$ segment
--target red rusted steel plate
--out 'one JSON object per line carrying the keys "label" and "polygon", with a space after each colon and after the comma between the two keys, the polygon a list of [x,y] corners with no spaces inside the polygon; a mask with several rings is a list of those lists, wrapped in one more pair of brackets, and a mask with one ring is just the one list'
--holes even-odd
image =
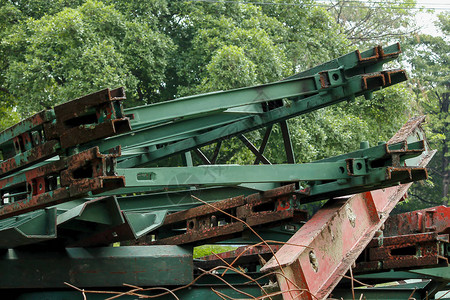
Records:
{"label": "red rusted steel plate", "polygon": [[90,141],[100,139],[127,132],[131,131],[131,126],[128,118],[122,118],[120,119],[110,120],[97,124],[88,125],[84,126],[80,126],[68,129],[64,131],[59,134],[60,141],[62,148],[67,148],[86,143]]}
{"label": "red rusted steel plate", "polygon": [[[277,279],[284,299],[325,299],[330,293],[350,267],[372,239],[375,233],[382,225],[398,201],[402,199],[411,184],[410,183],[355,195],[348,200],[340,199],[331,200],[312,217],[276,254],[276,259],[272,258],[260,271],[267,272],[274,271],[278,272]],[[414,138],[420,129],[420,124],[423,119],[411,119],[394,137],[398,142],[406,140],[410,136]],[[421,156],[420,167],[425,167],[434,153]],[[301,245],[308,246],[303,248],[294,245]],[[393,143],[392,138],[388,143]]]}
{"label": "red rusted steel plate", "polygon": [[384,230],[383,231],[385,236],[392,236],[409,234],[414,233],[432,232],[443,233],[450,233],[450,207],[442,206],[434,207],[400,214],[392,216],[386,221]]}
{"label": "red rusted steel plate", "polygon": [[440,235],[434,231],[429,233],[411,234],[392,237],[380,237],[373,239],[366,249],[365,254],[361,255],[368,261],[361,261],[356,265],[355,272],[368,272],[376,270],[407,268],[430,266],[448,266],[448,261],[443,250],[442,243],[448,243],[449,239],[448,234]]}

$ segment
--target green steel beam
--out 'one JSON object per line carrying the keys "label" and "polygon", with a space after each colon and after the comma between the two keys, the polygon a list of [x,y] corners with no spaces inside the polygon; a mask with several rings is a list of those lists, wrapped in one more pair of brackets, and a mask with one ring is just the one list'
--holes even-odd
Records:
{"label": "green steel beam", "polygon": [[323,73],[301,78],[236,89],[227,91],[204,94],[180,98],[170,101],[127,109],[125,113],[133,116],[131,124],[134,129],[138,129],[145,126],[173,120],[179,118],[187,118],[200,115],[221,112],[225,111],[232,108],[281,99],[309,95],[323,91],[343,84],[344,78],[342,71],[338,69],[325,71]]}
{"label": "green steel beam", "polygon": [[173,155],[188,151],[211,143],[215,141],[251,131],[306,113],[340,102],[346,99],[361,95],[371,90],[391,85],[406,80],[406,74],[403,72],[398,72],[391,77],[391,82],[387,85],[385,81],[381,82],[381,72],[378,77],[365,78],[364,76],[356,76],[348,80],[344,86],[338,87],[331,90],[327,93],[314,95],[298,101],[293,101],[288,105],[272,110],[260,115],[256,115],[234,123],[214,129],[187,139],[168,145],[156,150],[124,160],[118,163],[119,167],[124,168],[135,167]]}
{"label": "green steel beam", "polygon": [[0,221],[0,249],[13,248],[30,244],[37,243],[57,238],[56,221],[56,211],[55,207],[50,209],[35,211],[13,218],[5,219],[7,220]]}
{"label": "green steel beam", "polygon": [[179,120],[156,126],[139,130],[135,130],[131,133],[112,137],[107,139],[96,141],[83,147],[87,149],[94,146],[99,146],[101,151],[103,152],[115,147],[121,145],[123,150],[123,155],[126,155],[127,149],[132,149],[138,147],[146,147],[158,144],[177,141],[195,136],[206,130],[220,127],[250,117],[248,116],[225,114],[218,114],[211,116],[207,116],[185,120]]}
{"label": "green steel beam", "polygon": [[[117,169],[117,175],[126,177],[126,187],[139,187],[143,186],[156,187],[185,186],[198,185],[198,186],[219,185],[235,185],[244,183],[265,182],[291,182],[311,180],[324,180],[349,179],[351,176],[346,172],[347,168],[345,160],[340,162],[308,164],[252,165],[248,166],[234,165],[209,165],[193,167],[140,168]],[[363,173],[358,176],[366,175]]]}
{"label": "green steel beam", "polygon": [[66,287],[65,282],[84,288],[91,287],[119,287],[126,283],[139,286],[149,286],[184,285],[190,283],[193,279],[192,249],[175,246],[134,246],[130,247],[71,248],[61,249],[47,249],[43,251],[33,250],[14,250],[10,249],[1,253],[0,266],[0,289],[62,288]]}
{"label": "green steel beam", "polygon": [[399,42],[386,47],[381,48],[380,46],[361,52],[358,50],[349,53],[302,72],[297,73],[285,79],[290,79],[299,78],[312,75],[320,72],[324,70],[334,69],[342,67],[347,76],[351,76],[364,73],[377,72],[381,70],[383,64],[393,60],[397,58],[401,51]]}
{"label": "green steel beam", "polygon": [[196,200],[191,196],[195,196],[209,203],[213,203],[230,197],[242,196],[247,196],[262,191],[275,188],[275,187],[272,183],[269,187],[262,189],[249,188],[244,186],[211,187],[207,188],[201,188],[194,190],[189,189],[178,191],[169,191],[161,193],[157,193],[140,195],[125,196],[117,198],[121,209],[128,211],[140,210],[147,208],[151,205],[152,209],[161,210],[169,210],[170,212],[174,212],[191,208],[202,204],[197,200]]}

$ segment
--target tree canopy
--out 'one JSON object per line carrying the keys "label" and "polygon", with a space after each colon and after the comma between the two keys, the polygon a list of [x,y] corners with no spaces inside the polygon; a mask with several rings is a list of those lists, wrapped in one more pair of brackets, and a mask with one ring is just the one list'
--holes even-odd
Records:
{"label": "tree canopy", "polygon": [[428,115],[428,137],[433,149],[439,150],[429,166],[430,180],[412,190],[410,199],[415,201],[411,206],[448,205],[450,201],[450,115],[449,111],[450,101],[450,13],[443,13],[438,16],[437,26],[442,32],[442,36],[434,36],[423,34],[413,36],[409,41],[407,59],[412,69],[412,77],[410,84],[415,94],[420,110]]}
{"label": "tree canopy", "polygon": [[[416,3],[410,0],[395,0],[388,6],[376,1],[369,6],[354,0],[350,7],[346,1],[338,1],[331,7],[324,7],[311,0],[272,0],[269,5],[262,5],[260,1],[174,1],[162,0],[148,1],[128,0],[18,1],[2,0],[0,8],[0,101],[1,128],[5,128],[18,120],[42,109],[106,87],[126,86],[127,95],[126,105],[131,106],[168,100],[181,96],[252,85],[275,81],[350,51],[357,45],[372,46],[376,43],[390,41],[400,32],[402,36],[414,29],[411,23],[411,9]],[[448,81],[448,74],[437,74],[448,49],[448,41],[420,35],[416,53],[407,54],[417,82],[412,89],[405,85],[398,85],[376,93],[373,99],[360,98],[293,119],[289,122],[298,163],[309,161],[357,149],[361,140],[368,140],[372,145],[389,138],[419,106],[423,112],[431,111],[435,144],[444,149],[448,141],[447,120],[439,105],[448,90],[442,82]],[[254,160],[238,141],[231,141],[223,147],[222,159],[227,162],[250,163]],[[276,126],[266,155],[274,162],[285,162],[276,137],[282,134]],[[248,136],[256,143],[264,133],[257,131]],[[448,31],[448,16],[441,17],[442,29]]]}

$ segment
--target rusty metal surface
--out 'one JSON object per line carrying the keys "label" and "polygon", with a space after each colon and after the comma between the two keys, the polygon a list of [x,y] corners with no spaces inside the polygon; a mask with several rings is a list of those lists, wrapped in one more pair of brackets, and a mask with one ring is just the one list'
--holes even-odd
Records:
{"label": "rusty metal surface", "polygon": [[13,173],[57,155],[65,155],[66,149],[91,141],[131,131],[130,120],[124,116],[121,101],[126,98],[122,87],[114,90],[106,89],[57,106],[53,109],[40,112],[33,116],[0,133],[0,150],[4,159],[0,163],[0,178]]}
{"label": "rusty metal surface", "polygon": [[[74,199],[91,194],[97,194],[105,191],[122,187],[125,185],[124,178],[120,176],[115,176],[115,160],[121,151],[113,154],[101,154],[97,147],[79,153],[31,170],[26,171],[20,176],[8,177],[0,180],[0,191],[4,206],[0,207],[0,219],[3,219],[37,209],[46,207]],[[19,195],[13,198],[12,194]]]}
{"label": "rusty metal surface", "polygon": [[429,233],[424,233],[404,235],[389,237],[378,237],[373,239],[361,256],[354,271],[358,273],[364,273],[382,270],[423,267],[427,267],[448,266],[448,254],[445,245],[449,243],[449,238],[448,234],[439,235],[436,231]]}
{"label": "rusty metal surface", "polygon": [[[38,128],[44,124],[53,120],[54,120],[54,112],[50,110],[44,110],[6,129],[0,133],[0,145],[6,142],[11,141],[15,138],[25,133]],[[3,153],[4,159],[11,158],[14,154]],[[20,148],[19,144],[14,145],[16,149]]]}
{"label": "rusty metal surface", "polygon": [[362,57],[362,56],[359,50],[355,51],[358,58],[359,62],[371,62],[390,57],[395,57],[399,55],[402,51],[398,42],[397,45],[398,51],[389,53],[386,54],[382,46],[378,45],[372,49],[373,53],[373,55],[365,57]]}
{"label": "rusty metal surface", "polygon": [[16,157],[10,158],[5,160],[0,163],[0,177],[2,177],[12,173],[13,172],[19,171],[28,166],[32,162],[37,163],[54,156],[57,152],[59,148],[59,143],[55,139],[44,144],[38,145],[31,149],[26,154],[22,153],[18,154]]}
{"label": "rusty metal surface", "polygon": [[388,144],[393,144],[401,142],[403,142],[414,129],[419,128],[421,128],[421,124],[425,122],[426,116],[420,116],[412,118],[388,141]]}
{"label": "rusty metal surface", "polygon": [[[312,217],[288,242],[292,245],[285,244],[276,254],[277,260],[272,258],[261,270],[265,272],[272,271],[282,271],[284,276],[277,275],[278,283],[283,294],[283,299],[325,299],[333,289],[374,236],[398,201],[403,198],[410,185],[405,184],[388,188],[355,195],[347,200],[341,199],[331,200]],[[420,123],[412,120],[399,131],[389,143],[393,143],[394,138],[399,142],[404,141],[411,137],[416,138],[417,131],[420,130]],[[425,167],[433,154],[420,156],[419,167]],[[294,290],[307,289],[308,293]],[[293,245],[302,245],[309,246],[303,248]],[[286,281],[285,276],[290,279]]]}
{"label": "rusty metal surface", "polygon": [[384,230],[383,231],[385,236],[392,236],[416,233],[432,232],[443,233],[450,233],[450,208],[445,206],[434,207],[400,214],[392,216],[386,221]]}
{"label": "rusty metal surface", "polygon": [[[185,233],[179,234],[175,233],[171,237],[162,238],[153,242],[148,239],[141,240],[140,243],[149,244],[172,244],[177,245],[204,242],[214,242],[226,239],[239,234],[248,227],[238,220],[239,219],[245,222],[250,226],[257,226],[261,225],[270,226],[277,226],[283,222],[292,221],[306,221],[306,212],[294,208],[294,204],[295,200],[292,196],[295,191],[295,185],[291,184],[261,193],[253,194],[246,197],[240,196],[224,200],[217,202],[212,205],[204,205],[187,210],[171,214],[166,217],[163,227],[170,229],[186,229]],[[221,210],[237,218],[235,219],[219,211]]]}
{"label": "rusty metal surface", "polygon": [[106,89],[71,101],[54,107],[56,118],[56,124],[48,131],[58,135],[62,148],[67,148],[95,140],[130,131],[131,127],[129,119],[124,117],[124,113],[120,101],[125,99],[125,93],[122,87],[114,90]]}

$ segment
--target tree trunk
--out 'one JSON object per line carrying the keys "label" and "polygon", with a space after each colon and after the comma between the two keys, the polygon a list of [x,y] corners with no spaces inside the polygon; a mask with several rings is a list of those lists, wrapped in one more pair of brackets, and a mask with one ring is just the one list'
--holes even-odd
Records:
{"label": "tree trunk", "polygon": [[[450,181],[450,159],[449,155],[450,155],[449,151],[450,137],[449,139],[450,131],[450,122],[444,121],[443,133],[446,138],[444,140],[443,150],[442,171],[443,176],[442,187],[443,187],[442,192],[442,196],[444,199],[449,197]],[[443,118],[447,118],[449,114],[450,98],[450,93],[442,93],[442,108]]]}

